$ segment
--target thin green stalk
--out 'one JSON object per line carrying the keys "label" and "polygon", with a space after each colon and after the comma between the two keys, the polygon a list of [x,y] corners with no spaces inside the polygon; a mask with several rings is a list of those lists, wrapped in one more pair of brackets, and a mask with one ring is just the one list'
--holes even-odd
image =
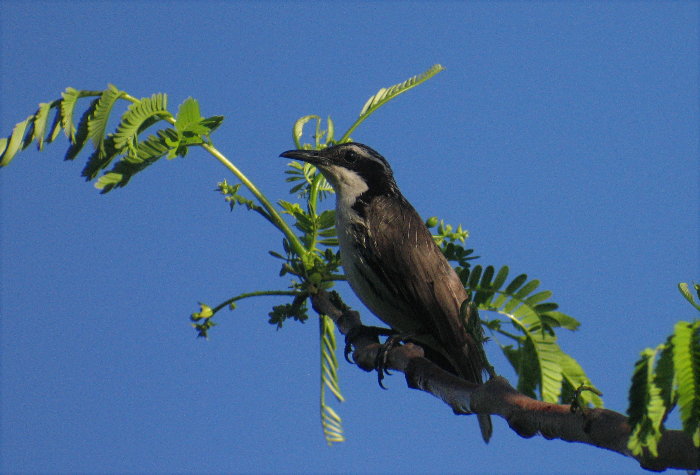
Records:
{"label": "thin green stalk", "polygon": [[283,232],[295,252],[302,258],[308,253],[301,242],[288,225],[282,218],[275,208],[265,196],[241,171],[213,146],[205,143],[200,145],[211,154],[227,168],[244,184],[266,210],[269,214],[274,224],[279,230]]}
{"label": "thin green stalk", "polygon": [[359,116],[356,120],[340,139],[336,142],[339,144],[345,143],[350,137],[350,134],[371,114],[364,114],[366,115]]}
{"label": "thin green stalk", "polygon": [[[265,196],[240,170],[212,145],[204,143],[200,146],[210,153],[235,175],[250,191],[267,211],[274,225],[283,233],[290,243],[294,252],[302,258],[308,253],[298,238],[287,224],[282,218],[275,208]],[[133,103],[141,102],[138,99],[124,92],[121,97]],[[171,116],[164,119],[170,123],[175,124],[175,118]]]}
{"label": "thin green stalk", "polygon": [[296,291],[268,290],[269,291],[257,291],[245,293],[236,296],[223,302],[212,309],[213,314],[237,301],[247,298],[251,297],[270,296],[295,296],[300,293]]}

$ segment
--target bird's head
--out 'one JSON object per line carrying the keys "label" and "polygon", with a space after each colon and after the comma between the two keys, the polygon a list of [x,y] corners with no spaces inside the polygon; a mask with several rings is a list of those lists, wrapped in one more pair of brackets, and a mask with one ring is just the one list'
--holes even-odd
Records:
{"label": "bird's head", "polygon": [[307,162],[316,166],[331,184],[337,193],[342,195],[357,196],[369,190],[373,194],[381,194],[395,192],[396,188],[391,168],[386,160],[378,152],[363,144],[350,142],[332,146],[322,150],[292,150],[284,152],[279,156]]}

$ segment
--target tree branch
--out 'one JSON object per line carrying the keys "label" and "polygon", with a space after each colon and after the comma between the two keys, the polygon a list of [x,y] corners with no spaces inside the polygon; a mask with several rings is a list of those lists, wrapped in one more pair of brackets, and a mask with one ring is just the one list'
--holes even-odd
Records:
{"label": "tree branch", "polygon": [[[700,469],[700,449],[694,447],[691,436],[682,431],[666,429],[658,445],[658,458],[646,452],[639,456],[633,455],[626,446],[631,430],[625,415],[606,409],[574,408],[567,404],[552,404],[533,399],[519,392],[511,386],[505,378],[498,376],[481,385],[468,382],[442,369],[426,358],[421,347],[410,342],[390,349],[386,368],[404,373],[408,387],[426,392],[436,397],[452,408],[455,414],[490,414],[502,417],[520,437],[529,438],[539,434],[548,439],[559,439],[571,442],[580,442],[616,452],[639,461],[641,467],[653,471],[662,471],[669,468],[692,470]],[[351,340],[354,347],[353,358],[359,367],[367,371],[374,371],[376,358],[381,346],[376,337],[367,332],[358,331],[363,327],[359,313],[348,308],[335,293],[320,292],[312,296],[312,307],[319,313],[327,315],[334,321],[343,335],[352,332],[359,335]]]}

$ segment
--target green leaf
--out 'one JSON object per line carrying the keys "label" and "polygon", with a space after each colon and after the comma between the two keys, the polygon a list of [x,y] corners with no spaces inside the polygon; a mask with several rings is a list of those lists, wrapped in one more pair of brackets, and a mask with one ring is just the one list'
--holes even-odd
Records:
{"label": "green leaf", "polygon": [[95,109],[100,98],[93,100],[81,117],[78,125],[77,130],[73,129],[73,134],[71,138],[71,144],[68,149],[64,158],[66,160],[73,160],[82,149],[88,138],[88,126],[89,120]]}
{"label": "green leaf", "polygon": [[319,321],[321,348],[321,377],[322,381],[320,402],[322,425],[326,440],[329,445],[335,442],[341,442],[345,439],[342,434],[342,423],[341,419],[335,411],[326,403],[326,389],[340,402],[344,401],[339,385],[338,368],[338,362],[336,356],[336,350],[337,346],[335,336],[335,325],[329,317],[325,315],[319,315]]}
{"label": "green leaf", "polygon": [[695,445],[700,447],[700,320],[693,323],[680,321],[675,325],[672,339],[673,345],[673,364],[675,369],[678,387],[678,402],[683,429],[686,433],[692,437]]}
{"label": "green leaf", "polygon": [[34,119],[34,123],[33,140],[37,140],[37,147],[40,152],[43,148],[44,138],[46,131],[46,126],[48,119],[50,109],[54,103],[40,103]]}
{"label": "green leaf", "polygon": [[167,95],[162,93],[157,93],[148,98],[142,98],[139,102],[131,104],[127,111],[122,115],[120,123],[114,136],[114,145],[117,150],[121,150],[128,147],[134,153],[138,142],[138,134],[146,128],[159,120],[171,117],[167,109]]}
{"label": "green leaf", "polygon": [[81,92],[69,86],[61,95],[62,97],[61,106],[62,126],[65,133],[71,142],[73,142],[76,131],[73,121],[73,114],[77,102]]}
{"label": "green leaf", "polygon": [[492,287],[496,289],[500,289],[506,281],[509,271],[509,270],[508,266],[503,266],[499,271],[496,276],[494,280],[493,279]]}
{"label": "green leaf", "polygon": [[[582,386],[595,387],[587,376],[585,372],[578,362],[572,357],[562,351],[560,355],[559,363],[561,367],[564,381],[572,391]],[[592,405],[594,407],[600,408],[604,407],[602,398],[594,392],[590,391],[581,391],[580,398],[584,404]]]}
{"label": "green leaf", "polygon": [[642,352],[640,358],[635,365],[629,395],[628,423],[633,427],[628,443],[628,448],[636,455],[641,454],[646,447],[655,458],[658,454],[657,447],[663,430],[662,426],[666,411],[660,389],[655,384],[653,374],[654,365],[660,346],[655,349],[647,349]]}
{"label": "green leaf", "polygon": [[[700,304],[695,302],[694,298],[689,289],[687,283],[678,283],[678,287],[681,293],[691,305],[693,305],[696,309],[700,311]],[[697,284],[695,284],[695,289],[700,297],[700,286]]]}
{"label": "green leaf", "polygon": [[200,124],[207,129],[206,135],[210,134],[220,126],[224,119],[224,116],[213,116],[200,120]]}
{"label": "green leaf", "polygon": [[60,106],[61,108],[61,121],[64,132],[71,142],[74,143],[75,141],[76,128],[73,122],[74,109],[79,98],[93,96],[100,96],[103,91],[97,91],[77,90],[71,87],[69,87],[61,94],[62,98]]}
{"label": "green leaf", "polygon": [[555,311],[548,311],[548,304],[540,304],[535,307],[536,312],[540,313],[547,324],[552,327],[561,327],[572,331],[577,330],[580,324],[577,320],[561,312]]}
{"label": "green leaf", "polygon": [[306,123],[310,121],[315,119],[317,120],[317,124],[321,122],[321,117],[317,115],[308,115],[300,118],[296,121],[293,127],[293,138],[295,145],[298,149],[302,149],[301,138],[303,135],[303,129]]}
{"label": "green leaf", "polygon": [[34,116],[32,115],[23,121],[16,124],[10,137],[7,143],[4,151],[0,157],[0,167],[7,166],[18,151],[19,151],[23,144],[25,133]]}
{"label": "green leaf", "polygon": [[540,280],[534,279],[525,285],[518,291],[514,294],[515,298],[522,300],[532,292],[540,285]]}
{"label": "green leaf", "polygon": [[327,119],[327,132],[326,139],[327,143],[332,143],[334,140],[334,124],[330,116],[328,116]]}
{"label": "green leaf", "polygon": [[423,73],[412,77],[402,83],[396,84],[388,88],[382,88],[375,94],[368,99],[362,108],[359,117],[338,141],[338,143],[343,143],[349,140],[351,135],[356,128],[373,113],[382,106],[399,95],[415,87],[433,77],[444,69],[441,65],[436,64]]}
{"label": "green leaf", "polygon": [[559,401],[563,378],[562,369],[560,363],[562,353],[559,347],[556,343],[556,338],[548,334],[540,332],[536,332],[532,333],[528,332],[527,335],[532,342],[535,350],[540,368],[541,378],[540,386],[543,401],[555,403]]}
{"label": "green leaf", "polygon": [[[138,143],[136,155],[128,155],[123,157],[121,161],[117,162],[109,173],[110,177],[97,182],[95,186],[103,193],[107,193],[114,188],[123,187],[127,184],[133,175],[143,170],[168,153],[170,149],[167,143],[170,139],[177,138],[177,131],[171,128],[158,130],[156,135],[150,135],[144,140]],[[106,142],[108,150],[110,147],[111,137]],[[121,177],[120,181],[115,181],[119,175]]]}
{"label": "green leaf", "polygon": [[663,401],[667,413],[672,410],[676,403],[676,398],[675,387],[676,377],[673,360],[674,346],[672,342],[672,337],[669,337],[664,345],[660,346],[661,350],[659,356],[656,366],[654,377],[654,384],[659,388],[661,397]]}
{"label": "green leaf", "polygon": [[107,88],[101,95],[88,122],[88,137],[92,140],[94,148],[98,153],[99,158],[105,155],[104,145],[105,135],[109,120],[110,114],[115,103],[122,96],[122,91],[118,90],[114,85],[109,84]]}
{"label": "green leaf", "polygon": [[110,189],[123,181],[123,175],[119,173],[109,172],[99,178],[95,184],[95,188],[102,190],[106,188]]}
{"label": "green leaf", "polygon": [[203,118],[200,113],[199,103],[191,97],[188,97],[178,108],[175,126],[177,130],[181,132],[189,129],[193,125],[198,124]]}
{"label": "green leaf", "polygon": [[50,143],[54,141],[60,133],[62,129],[61,118],[61,112],[60,107],[62,101],[58,100],[53,102],[51,108],[55,109],[54,118],[52,125],[49,130],[46,136],[45,141],[46,143]]}
{"label": "green leaf", "polygon": [[[468,277],[467,290],[475,292],[474,302],[480,310],[494,311],[506,316],[523,337],[506,332],[499,321],[489,322],[485,324],[494,331],[518,342],[518,349],[501,345],[504,352],[519,374],[519,387],[533,394],[538,387],[543,400],[551,402],[561,401],[565,389],[570,396],[580,385],[592,386],[582,369],[575,360],[561,350],[553,331],[552,327],[564,327],[568,329],[575,329],[579,323],[568,315],[555,311],[558,307],[557,303],[547,301],[552,295],[551,291],[532,292],[540,285],[539,280],[534,279],[528,282],[525,274],[518,275],[503,290],[509,271],[507,267],[502,267],[494,277],[494,267],[488,266],[483,272],[481,266],[476,266]],[[581,397],[587,403],[602,404],[599,398],[588,395]]]}
{"label": "green leaf", "polygon": [[383,105],[395,97],[426,81],[444,69],[441,65],[436,64],[423,73],[412,77],[402,83],[396,84],[388,88],[382,88],[374,95],[367,100],[360,113],[360,116],[369,115]]}
{"label": "green leaf", "polygon": [[500,347],[518,376],[517,389],[520,392],[532,398],[537,398],[536,390],[539,386],[540,376],[540,371],[535,350],[532,344],[529,340],[525,339],[519,348],[515,349],[510,345]]}
{"label": "green leaf", "polygon": [[468,281],[466,286],[469,288],[476,288],[478,285],[480,280],[482,269],[481,265],[477,265],[471,270]]}
{"label": "green leaf", "polygon": [[[552,297],[552,291],[542,291],[534,295],[530,296],[524,300],[524,304],[533,307],[537,304],[546,300]],[[539,286],[539,281],[532,281],[537,282]]]}
{"label": "green leaf", "polygon": [[[335,224],[335,210],[327,210],[323,211],[319,218],[318,224],[320,229],[334,228]],[[331,233],[334,237],[335,232]]]}
{"label": "green leaf", "polygon": [[[556,343],[556,337],[544,332],[534,330],[529,322],[510,316],[512,323],[523,332],[526,339],[521,355],[523,359],[520,364],[528,366],[521,373],[530,379],[534,373],[538,379],[537,384],[540,388],[542,401],[551,402],[558,402],[561,394],[563,374],[560,362],[564,354]],[[524,385],[528,387],[533,383],[528,383]]]}
{"label": "green leaf", "polygon": [[512,294],[514,295],[516,290],[522,286],[527,280],[527,274],[521,274],[514,278],[512,282],[506,287],[505,292],[507,294]]}
{"label": "green leaf", "polygon": [[[81,172],[81,176],[85,177],[88,181],[94,179],[102,169],[106,168],[118,155],[119,151],[114,146],[114,138],[110,136],[101,144],[100,148],[95,150],[88,159],[85,166]],[[76,136],[77,138],[80,134],[79,132]]]}

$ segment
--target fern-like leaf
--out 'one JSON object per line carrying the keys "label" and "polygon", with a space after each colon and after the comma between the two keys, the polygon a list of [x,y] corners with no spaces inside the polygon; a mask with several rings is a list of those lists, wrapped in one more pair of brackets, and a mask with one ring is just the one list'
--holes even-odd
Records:
{"label": "fern-like leaf", "polygon": [[693,323],[680,321],[675,325],[672,339],[673,345],[673,364],[675,369],[678,388],[678,402],[683,429],[687,433],[692,437],[695,445],[700,447],[700,320]]}
{"label": "fern-like leaf", "polygon": [[[696,302],[694,298],[689,289],[689,285],[686,283],[678,283],[678,287],[681,293],[688,302],[692,305],[700,312],[700,303]],[[700,297],[700,284],[694,284],[694,289],[699,299]]]}
{"label": "fern-like leaf", "polygon": [[405,81],[386,88],[382,88],[375,94],[368,99],[362,108],[358,118],[347,131],[338,141],[338,143],[343,143],[347,141],[354,130],[373,113],[382,106],[399,95],[411,89],[428,80],[445,69],[441,65],[436,64],[423,73],[412,77]]}
{"label": "fern-like leaf", "polygon": [[441,65],[436,64],[423,73],[412,77],[405,81],[387,88],[382,88],[374,95],[367,100],[360,113],[360,116],[369,115],[383,105],[395,97],[426,81],[445,69]]}
{"label": "fern-like leaf", "polygon": [[316,115],[308,115],[300,118],[294,123],[293,128],[293,140],[297,149],[302,149],[301,139],[303,135],[303,131],[304,127],[309,121],[314,120],[318,123],[322,120],[320,116]]}
{"label": "fern-like leaf", "polygon": [[88,137],[92,140],[95,150],[102,159],[105,155],[105,149],[104,144],[106,132],[111,111],[117,100],[121,97],[123,93],[113,85],[109,84],[107,89],[103,91],[88,122]]}
{"label": "fern-like leaf", "polygon": [[541,377],[539,364],[537,364],[537,355],[533,345],[527,338],[522,337],[518,340],[519,345],[516,349],[511,345],[501,345],[501,349],[515,371],[518,377],[517,388],[518,391],[532,398],[538,398],[536,393]]}
{"label": "fern-like leaf", "polygon": [[21,148],[22,149],[25,142],[25,135],[29,126],[30,128],[34,117],[33,114],[23,121],[16,124],[9,139],[4,139],[4,143],[0,145],[0,149],[4,144],[4,150],[0,156],[0,167],[7,166]]}
{"label": "fern-like leaf", "polygon": [[[592,383],[579,363],[569,355],[562,352],[559,361],[562,371],[566,392],[573,394],[573,391],[582,386],[594,387]],[[585,404],[600,408],[604,406],[602,398],[593,391],[582,391],[579,396],[581,401]],[[564,390],[562,393],[562,399],[564,403],[571,398],[564,397]]]}
{"label": "fern-like leaf", "polygon": [[656,384],[654,378],[654,367],[658,351],[662,349],[663,345],[653,349],[647,349],[642,352],[640,358],[635,365],[629,395],[628,420],[633,429],[628,442],[628,448],[636,455],[642,454],[644,448],[648,449],[653,456],[658,456],[657,446],[662,434],[662,426],[666,413],[666,409],[660,388]]}
{"label": "fern-like leaf", "polygon": [[92,116],[99,100],[99,98],[93,100],[82,115],[77,127],[74,132],[71,140],[71,144],[67,150],[64,159],[67,160],[74,160],[80,152],[82,150],[88,139],[88,125],[90,117]]}
{"label": "fern-like leaf", "polygon": [[480,310],[488,310],[515,317],[533,328],[540,328],[551,331],[551,327],[560,327],[572,330],[577,329],[580,324],[577,320],[561,312],[556,311],[558,305],[553,302],[547,302],[552,296],[552,291],[541,291],[537,293],[532,293],[540,286],[540,281],[535,279],[528,281],[527,275],[523,274],[517,276],[504,288],[509,272],[508,266],[504,266],[496,273],[493,267],[489,266],[484,269],[480,266],[476,266],[467,273],[467,290],[472,292],[472,299],[478,306]]}
{"label": "fern-like leaf", "polygon": [[79,98],[93,96],[98,96],[102,94],[102,91],[97,91],[77,90],[69,86],[61,95],[62,96],[61,105],[61,121],[62,127],[66,135],[71,142],[74,142],[75,136],[77,130],[73,122],[73,118],[75,107]]}
{"label": "fern-like leaf", "polygon": [[45,138],[45,143],[50,143],[54,141],[59,135],[62,129],[61,118],[62,120],[60,105],[61,107],[61,100],[57,100],[52,103],[51,109],[55,109],[54,118],[51,127],[49,128]]}
{"label": "fern-like leaf", "polygon": [[167,110],[167,95],[162,93],[157,93],[148,98],[143,98],[137,102],[132,104],[122,116],[116,132],[114,136],[114,142],[115,148],[121,152],[127,148],[135,155],[138,142],[138,134],[146,128],[155,122],[162,119],[172,117]]}
{"label": "fern-like leaf", "polygon": [[539,367],[539,373],[540,379],[539,384],[541,393],[541,397],[543,401],[555,403],[559,401],[561,391],[563,378],[562,369],[560,363],[562,352],[556,341],[556,337],[550,335],[539,331],[531,331],[524,325],[520,325],[523,332],[532,344],[535,354],[535,360]]}
{"label": "fern-like leaf", "polygon": [[62,125],[64,131],[69,140],[73,142],[76,129],[73,120],[73,113],[79,97],[79,91],[69,86],[61,95],[62,97],[61,107]]}
{"label": "fern-like leaf", "polygon": [[[535,279],[531,280],[524,274],[518,275],[507,284],[509,269],[504,266],[497,272],[490,266],[483,268],[477,265],[472,270],[463,270],[467,288],[479,310],[485,310],[497,312],[508,317],[513,325],[524,335],[524,339],[501,330],[499,325],[497,332],[518,342],[518,349],[500,345],[519,376],[518,388],[534,394],[534,385],[539,387],[542,399],[549,402],[556,402],[562,400],[564,388],[569,394],[582,385],[592,386],[584,371],[575,360],[561,350],[553,330],[554,326],[575,330],[579,324],[574,318],[555,310],[559,307],[556,303],[548,301],[552,295],[551,291],[536,291],[540,285],[540,281]],[[598,406],[602,406],[602,401],[592,393],[584,392],[581,397],[584,402]]]}
{"label": "fern-like leaf", "polygon": [[108,192],[115,188],[124,187],[130,180],[132,176],[149,166],[159,159],[166,155],[170,150],[169,141],[177,140],[178,134],[173,128],[159,130],[156,135],[150,135],[143,141],[138,143],[137,150],[135,155],[128,155],[114,165],[114,167],[107,173],[99,178],[95,185],[103,194]]}
{"label": "fern-like leaf", "polygon": [[334,410],[325,401],[326,390],[330,391],[340,403],[344,400],[339,387],[338,368],[338,362],[336,356],[335,324],[327,315],[320,315],[319,320],[321,343],[321,397],[320,401],[321,411],[321,418],[324,435],[328,444],[344,441],[342,426],[342,420]]}
{"label": "fern-like leaf", "polygon": [[45,138],[46,130],[50,109],[58,105],[58,101],[54,101],[54,103],[40,103],[37,111],[34,117],[34,121],[33,140],[36,140],[38,150],[42,151]]}

